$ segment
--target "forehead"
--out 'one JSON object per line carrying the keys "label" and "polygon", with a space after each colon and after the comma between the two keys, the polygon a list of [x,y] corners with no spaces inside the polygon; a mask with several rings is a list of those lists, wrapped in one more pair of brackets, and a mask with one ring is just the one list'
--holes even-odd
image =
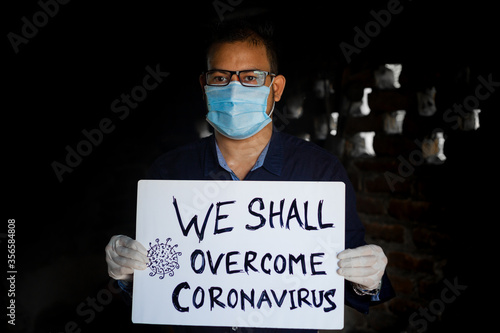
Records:
{"label": "forehead", "polygon": [[249,69],[258,69],[268,71],[270,71],[270,65],[265,46],[262,44],[255,44],[248,41],[219,43],[212,46],[207,58],[207,63],[208,69],[222,69],[235,71]]}

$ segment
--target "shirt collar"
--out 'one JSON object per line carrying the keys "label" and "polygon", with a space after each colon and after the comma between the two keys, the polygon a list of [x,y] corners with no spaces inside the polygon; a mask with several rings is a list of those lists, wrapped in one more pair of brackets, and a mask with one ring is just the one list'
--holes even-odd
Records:
{"label": "shirt collar", "polygon": [[228,172],[230,173],[232,179],[235,180],[240,180],[228,165],[223,156],[217,143],[217,141],[215,141],[215,143],[217,158],[219,165]]}
{"label": "shirt collar", "polygon": [[[271,139],[262,152],[256,162],[251,171],[257,170],[258,168],[263,167],[268,171],[278,176],[281,174],[283,163],[283,145],[281,135],[277,129],[273,127],[273,133]],[[206,177],[217,175],[217,167],[219,166],[228,171],[233,179],[236,177],[227,164],[216,142],[214,134],[210,138],[210,143],[208,148],[205,153],[205,168],[204,173]]]}
{"label": "shirt collar", "polygon": [[282,134],[273,126],[273,133],[269,144],[268,145],[268,150],[264,161],[263,166],[266,170],[280,177],[282,169],[284,160],[284,150],[282,138]]}

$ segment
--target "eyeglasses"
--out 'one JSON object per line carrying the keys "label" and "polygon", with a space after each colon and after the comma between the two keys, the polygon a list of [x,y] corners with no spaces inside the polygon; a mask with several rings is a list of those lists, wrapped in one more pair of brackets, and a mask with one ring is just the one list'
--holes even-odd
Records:
{"label": "eyeglasses", "polygon": [[211,70],[204,73],[205,74],[206,84],[210,86],[227,86],[231,81],[232,76],[235,74],[238,76],[240,82],[243,86],[250,87],[259,87],[264,85],[268,75],[273,76],[273,77],[277,75],[266,71],[256,70],[231,71],[223,70]]}

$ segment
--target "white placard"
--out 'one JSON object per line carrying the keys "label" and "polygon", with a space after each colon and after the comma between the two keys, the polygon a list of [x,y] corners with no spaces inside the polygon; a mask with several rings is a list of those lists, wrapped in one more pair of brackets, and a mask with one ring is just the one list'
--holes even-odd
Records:
{"label": "white placard", "polygon": [[187,181],[152,180],[140,180],[138,187],[137,224],[137,238],[148,250],[150,260],[149,267],[143,271],[135,271],[134,280],[132,322],[139,323],[204,326],[257,327],[319,329],[343,329],[344,303],[344,279],[336,273],[338,260],[335,255],[344,249],[345,229],[345,185],[341,182]]}

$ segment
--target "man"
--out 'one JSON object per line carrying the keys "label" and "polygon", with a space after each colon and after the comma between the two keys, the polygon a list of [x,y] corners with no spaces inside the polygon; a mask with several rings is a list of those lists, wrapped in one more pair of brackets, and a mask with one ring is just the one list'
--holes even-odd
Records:
{"label": "man", "polygon": [[[268,36],[257,28],[241,23],[228,23],[219,30],[207,53],[208,71],[202,74],[199,78],[208,110],[207,119],[214,129],[214,135],[165,154],[154,163],[150,172],[150,179],[202,180],[256,180],[279,181],[343,181],[346,185],[346,230],[345,243],[347,250],[338,254],[339,262],[338,273],[346,278],[345,303],[366,314],[370,305],[392,298],[394,294],[389,281],[384,273],[387,259],[382,249],[375,245],[365,245],[364,230],[355,210],[355,194],[344,169],[336,157],[316,145],[277,131],[273,127],[271,119],[275,103],[281,99],[285,86],[285,77],[277,74],[276,53]],[[126,236],[112,236],[106,250],[109,276],[117,280],[124,290],[129,290],[135,269],[145,269],[148,262],[147,251],[140,243]]]}

